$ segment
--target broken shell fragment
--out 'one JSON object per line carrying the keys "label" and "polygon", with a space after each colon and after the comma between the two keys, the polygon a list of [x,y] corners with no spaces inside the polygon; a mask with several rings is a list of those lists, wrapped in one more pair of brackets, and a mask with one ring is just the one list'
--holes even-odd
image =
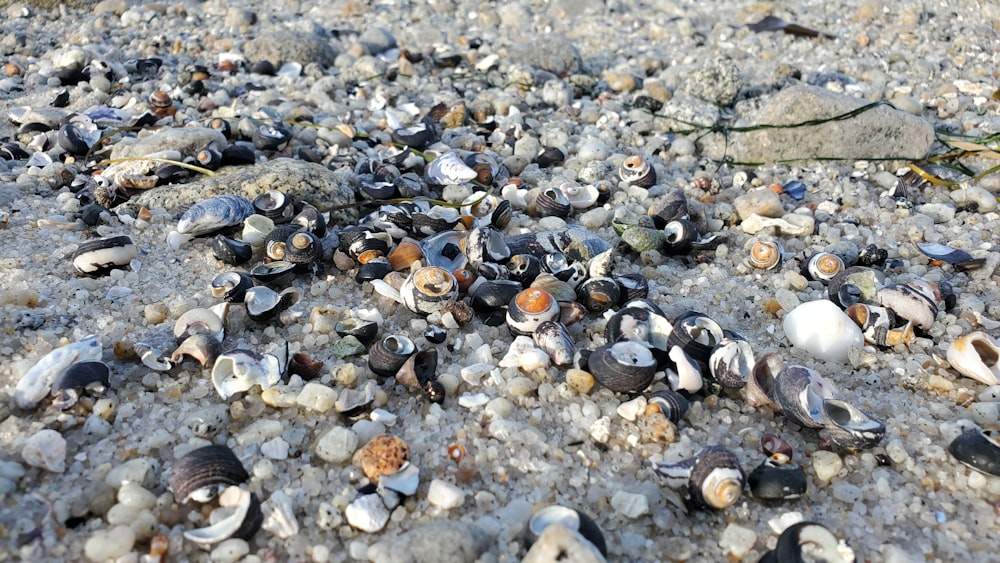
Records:
{"label": "broken shell fragment", "polygon": [[711,376],[723,387],[729,389],[738,389],[746,386],[755,362],[753,352],[748,342],[739,335],[730,332],[714,348],[709,358],[709,368]]}
{"label": "broken shell fragment", "polygon": [[837,399],[825,399],[822,405],[822,416],[826,433],[834,444],[844,448],[865,449],[877,446],[884,436],[886,429],[884,424],[847,402]]}
{"label": "broken shell fragment", "polygon": [[957,339],[949,345],[946,355],[947,360],[952,367],[961,374],[976,380],[987,385],[995,385],[1000,384],[1000,343],[987,334],[981,331],[975,331]]}
{"label": "broken shell fragment", "polygon": [[915,280],[914,282],[882,288],[877,293],[878,303],[891,310],[899,317],[913,322],[915,327],[925,331],[931,329],[940,306],[943,302],[936,284],[923,280]]}
{"label": "broken shell fragment", "polygon": [[248,480],[249,476],[242,464],[231,449],[222,445],[208,445],[189,452],[175,462],[168,475],[168,488],[178,502],[185,503],[191,500],[198,502],[208,502],[227,487],[240,484]]}
{"label": "broken shell fragment", "polygon": [[779,537],[777,545],[773,551],[769,551],[760,559],[760,563],[774,563],[806,561],[824,561],[830,563],[854,563],[855,555],[852,549],[843,542],[838,540],[827,528],[817,522],[800,522],[785,529]]}
{"label": "broken shell fragment", "polygon": [[99,276],[108,274],[113,269],[126,267],[139,256],[137,249],[131,238],[126,235],[121,235],[89,240],[79,245],[72,257],[72,263],[75,270],[81,274],[92,276]]}
{"label": "broken shell fragment", "polygon": [[992,431],[985,431],[977,426],[966,430],[951,442],[948,448],[950,454],[958,461],[973,469],[989,475],[1000,476],[1000,444],[993,436]]}
{"label": "broken shell fragment", "polygon": [[61,411],[73,406],[77,401],[81,391],[87,391],[97,394],[102,394],[109,386],[110,368],[105,362],[98,360],[87,360],[73,363],[62,372],[52,385],[53,406]]}
{"label": "broken shell fragment", "polygon": [[803,366],[792,365],[784,368],[776,377],[774,383],[774,389],[775,401],[779,406],[785,416],[800,426],[812,428],[821,428],[825,426],[824,413],[824,401],[836,398],[836,391],[834,386],[817,372]]}
{"label": "broken shell fragment", "polygon": [[53,350],[43,357],[19,379],[14,391],[15,402],[19,408],[26,409],[34,408],[42,399],[48,395],[53,384],[56,380],[68,367],[77,362],[100,359],[103,351],[97,335],[92,335],[73,343]]}
{"label": "broken shell fragment", "polygon": [[694,507],[721,510],[733,504],[739,499],[746,481],[744,472],[736,454],[722,446],[710,446],[704,448],[694,457],[675,463],[656,463],[653,469],[667,480],[668,486],[677,487],[686,487],[686,498]]}
{"label": "broken shell fragment", "polygon": [[556,504],[543,507],[530,516],[522,538],[526,548],[530,548],[538,539],[546,528],[553,524],[558,524],[578,534],[588,541],[600,552],[602,556],[607,557],[607,546],[602,532],[596,522],[588,515],[576,509]]}
{"label": "broken shell fragment", "polygon": [[394,474],[402,468],[409,458],[409,449],[407,445],[401,438],[388,434],[384,434],[375,437],[359,449],[355,457],[356,462],[362,469],[366,477],[372,480],[376,480],[380,477]]}
{"label": "broken shell fragment", "polygon": [[755,408],[766,405],[775,405],[774,384],[775,377],[784,369],[784,363],[776,353],[769,352],[757,359],[752,369],[746,388],[746,399],[748,404]]}
{"label": "broken shell fragment", "polygon": [[223,341],[225,329],[225,319],[230,305],[228,302],[216,305],[210,308],[199,308],[188,310],[175,321],[173,332],[176,342],[180,343],[193,334],[208,334],[212,336],[218,341]]}
{"label": "broken shell fragment", "polygon": [[239,349],[234,349],[223,354],[218,357],[212,370],[211,378],[217,392],[223,400],[227,400],[237,393],[246,391],[258,384],[263,390],[278,383],[281,377],[281,367],[278,358],[272,354],[260,354],[251,350]]}
{"label": "broken shell fragment", "polygon": [[188,356],[199,362],[202,366],[207,367],[214,365],[215,361],[218,356],[221,344],[214,336],[203,333],[190,335],[174,350],[170,357],[170,361],[174,364],[178,364],[183,360],[184,356]]}
{"label": "broken shell fragment", "polygon": [[211,525],[207,527],[186,531],[183,534],[186,539],[200,545],[207,546],[216,544],[233,537],[244,539],[250,538],[259,530],[263,520],[260,503],[255,494],[236,485],[227,488],[219,496],[219,508],[213,511],[210,519]]}

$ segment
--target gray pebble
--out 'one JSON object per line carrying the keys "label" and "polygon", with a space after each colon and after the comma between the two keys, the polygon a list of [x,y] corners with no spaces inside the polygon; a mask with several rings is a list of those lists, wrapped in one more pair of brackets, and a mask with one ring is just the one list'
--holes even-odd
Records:
{"label": "gray pebble", "polygon": [[336,51],[325,38],[312,33],[278,29],[263,34],[246,42],[242,49],[243,54],[250,62],[265,60],[269,61],[278,66],[286,62],[294,61],[304,65],[308,63],[315,62],[323,66],[332,66],[337,55]]}
{"label": "gray pebble", "polygon": [[378,563],[473,563],[488,549],[493,542],[492,538],[477,526],[463,522],[451,521],[440,521],[415,528],[390,541],[377,543],[370,547],[367,554],[369,561]]}

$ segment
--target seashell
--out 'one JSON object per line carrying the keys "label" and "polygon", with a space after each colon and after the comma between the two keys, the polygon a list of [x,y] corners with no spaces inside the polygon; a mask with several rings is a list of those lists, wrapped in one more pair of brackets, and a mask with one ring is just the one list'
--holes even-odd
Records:
{"label": "seashell", "polygon": [[562,252],[572,243],[586,244],[590,249],[590,255],[597,255],[610,249],[611,245],[597,234],[587,228],[567,228],[559,231],[548,231],[529,233],[507,237],[507,243],[512,255],[519,254],[532,254],[540,258],[548,254],[556,252]]}
{"label": "seashell", "polygon": [[299,232],[301,228],[297,225],[285,224],[277,226],[268,233],[264,240],[264,252],[266,257],[266,261],[282,261],[287,260],[287,240],[293,234]]}
{"label": "seashell", "polygon": [[261,125],[253,131],[251,140],[254,146],[259,150],[276,151],[280,151],[285,148],[292,137],[292,132],[283,125],[276,122],[277,123]]}
{"label": "seashell", "polygon": [[199,166],[212,170],[216,170],[222,166],[223,162],[223,148],[218,142],[212,141],[207,144],[196,151],[195,158]]}
{"label": "seashell", "polygon": [[667,389],[662,389],[651,394],[648,399],[647,413],[652,412],[658,412],[662,414],[676,426],[689,410],[689,401],[682,395],[675,391]]}
{"label": "seashell", "polygon": [[273,220],[262,215],[257,214],[253,214],[245,219],[241,237],[244,242],[252,246],[261,247],[269,234],[275,227]]}
{"label": "seashell", "polygon": [[833,443],[843,448],[864,449],[876,447],[885,435],[886,428],[884,424],[858,409],[849,403],[838,399],[825,399],[822,404],[822,410],[825,432]]}
{"label": "seashell", "polygon": [[457,231],[445,231],[423,239],[420,244],[427,265],[440,267],[452,271],[466,267],[468,260],[462,249],[465,234]]}
{"label": "seashell", "polygon": [[301,296],[301,290],[294,287],[286,288],[279,293],[266,286],[255,286],[247,289],[245,296],[245,303],[248,315],[252,320],[260,322],[266,322],[274,318],[279,314],[297,303]]}
{"label": "seashell", "polygon": [[946,357],[949,365],[961,374],[976,380],[987,385],[1000,385],[1000,344],[989,335],[981,331],[975,331],[957,339],[950,344],[947,350]]}
{"label": "seashell", "polygon": [[814,370],[802,366],[792,365],[786,367],[775,377],[774,386],[775,401],[779,406],[785,416],[800,426],[812,428],[822,428],[825,424],[823,410],[824,400],[836,398],[836,391],[833,385]]}
{"label": "seashell", "polygon": [[110,368],[105,362],[98,360],[85,360],[73,362],[53,380],[51,394],[54,398],[52,404],[57,410],[64,410],[70,408],[77,402],[80,390],[91,392],[95,394],[102,394],[110,385]]}
{"label": "seashell", "polygon": [[576,292],[572,284],[558,278],[554,275],[548,272],[544,272],[537,275],[529,286],[542,289],[548,292],[559,302],[574,302],[576,299]]}
{"label": "seashell", "polygon": [[504,230],[509,224],[513,215],[513,208],[511,202],[506,200],[502,200],[497,205],[490,216],[490,224],[499,229]]}
{"label": "seashell", "polygon": [[622,341],[604,345],[591,353],[586,361],[588,369],[597,381],[612,391],[624,393],[639,393],[649,386],[656,371],[656,362],[650,350],[638,342]]}
{"label": "seashell", "polygon": [[535,345],[548,355],[553,365],[560,366],[567,366],[572,364],[577,348],[564,324],[556,321],[545,321],[538,326],[532,334]]}
{"label": "seashell", "polygon": [[173,100],[168,92],[161,90],[156,90],[149,95],[148,100],[149,104],[155,108],[165,108],[170,106],[173,104]]}
{"label": "seashell", "polygon": [[615,250],[611,249],[601,254],[592,256],[584,253],[586,249],[574,244],[567,248],[566,257],[573,261],[586,262],[589,277],[597,277],[610,276],[613,268],[613,261],[615,254]]}
{"label": "seashell", "polygon": [[510,257],[506,265],[510,278],[519,282],[525,286],[530,286],[542,271],[541,261],[537,257],[527,254],[519,254]]}
{"label": "seashell", "polygon": [[474,311],[486,313],[500,310],[507,306],[524,288],[520,283],[514,280],[480,280],[469,290],[472,298],[470,303]]}
{"label": "seashell", "polygon": [[655,471],[667,479],[668,485],[675,487],[686,486],[686,499],[693,507],[721,510],[734,504],[739,498],[746,481],[745,475],[736,454],[722,446],[710,446],[702,449],[695,457],[675,463],[657,463],[654,467]]}
{"label": "seashell", "polygon": [[457,281],[450,271],[440,267],[432,266],[425,266],[411,272],[400,288],[400,294],[404,305],[411,311],[418,314],[426,315],[442,309],[449,303],[458,299],[458,285]]}
{"label": "seashell", "polygon": [[[587,273],[583,267],[576,267],[576,263],[572,262],[562,252],[554,252],[544,255],[541,259],[541,264],[544,270],[552,275],[559,280],[571,283],[571,288],[575,287],[575,283],[585,278]],[[575,300],[575,293],[573,298]]]}
{"label": "seashell", "polygon": [[374,340],[378,331],[378,324],[373,321],[352,317],[337,322],[333,329],[340,337],[345,337],[349,335],[353,336],[367,348]]}
{"label": "seashell", "polygon": [[204,235],[241,224],[250,216],[254,214],[254,207],[245,197],[232,195],[221,195],[197,203],[192,206],[181,216],[176,229],[178,233],[194,236]]}
{"label": "seashell", "polygon": [[776,548],[772,551],[766,552],[759,563],[779,563],[787,561],[792,562],[812,560],[834,563],[854,563],[856,554],[845,544],[839,541],[826,527],[818,523],[806,521],[794,524],[785,529],[779,537]]}
{"label": "seashell", "polygon": [[[230,486],[219,495],[219,504],[220,508],[212,512],[210,519],[213,523],[207,527],[186,531],[182,534],[188,540],[205,547],[220,543],[230,538],[237,538],[246,540],[252,538],[260,528],[263,522],[263,514],[261,510],[259,500],[255,494],[237,486]],[[215,514],[223,515],[216,520]]]}
{"label": "seashell", "polygon": [[985,431],[977,426],[964,431],[949,444],[948,451],[956,460],[973,469],[989,475],[1000,476],[1000,443],[994,437],[992,431]]}
{"label": "seashell", "polygon": [[807,236],[813,233],[815,229],[815,219],[811,216],[800,213],[789,213],[780,218],[764,217],[755,213],[752,213],[740,223],[740,228],[746,233],[752,235],[766,231],[793,237]]}
{"label": "seashell", "polygon": [[175,322],[173,330],[175,340],[178,344],[193,334],[209,334],[221,342],[224,338],[225,326],[225,320],[230,303],[222,303],[209,308],[197,308],[186,311]]}
{"label": "seashell", "polygon": [[411,496],[416,493],[419,483],[419,467],[408,461],[403,464],[400,470],[390,475],[383,475],[378,478],[378,487],[381,495],[384,491],[393,491],[405,496]]}
{"label": "seashell", "polygon": [[614,277],[615,282],[618,284],[619,288],[620,301],[619,305],[623,305],[631,300],[644,298],[648,295],[649,283],[645,276],[639,273],[629,273]]}
{"label": "seashell", "polygon": [[249,261],[252,257],[253,250],[251,245],[245,242],[232,239],[220,234],[214,237],[212,243],[213,254],[215,258],[229,265],[240,265]]}
{"label": "seashell", "polygon": [[583,185],[583,186],[567,183],[562,183],[559,188],[562,192],[565,199],[572,208],[581,210],[590,208],[596,204],[600,196],[600,192],[596,186],[592,185]]}
{"label": "seashell", "polygon": [[532,514],[526,523],[523,540],[526,549],[530,549],[533,544],[539,539],[546,528],[553,524],[558,524],[573,532],[578,534],[596,548],[603,558],[607,558],[607,547],[603,534],[595,521],[588,515],[576,509],[561,505],[552,504],[541,508]]}
{"label": "seashell", "polygon": [[255,197],[252,204],[256,214],[262,215],[272,219],[276,223],[282,223],[290,221],[294,214],[294,209],[289,198],[283,192],[276,190],[270,190]]}
{"label": "seashell", "polygon": [[377,385],[374,380],[369,380],[359,389],[345,389],[340,392],[334,405],[335,410],[348,418],[355,418],[367,414],[371,409],[376,397]]}
{"label": "seashell", "polygon": [[325,363],[321,360],[315,360],[308,354],[304,352],[297,352],[289,358],[287,370],[290,375],[297,375],[306,381],[314,379],[319,376]]}
{"label": "seashell", "polygon": [[228,487],[241,484],[249,480],[249,475],[231,449],[223,445],[209,445],[192,450],[174,462],[168,474],[168,489],[179,503],[186,503],[190,501],[201,502],[208,502]]}
{"label": "seashell", "polygon": [[634,155],[627,158],[623,161],[619,168],[619,177],[624,181],[634,186],[647,188],[656,183],[656,171],[643,156]]}
{"label": "seashell", "polygon": [[607,342],[632,341],[666,352],[671,347],[668,343],[670,335],[673,330],[671,323],[663,315],[649,309],[640,306],[636,303],[622,308],[609,319],[605,326],[605,338]]}
{"label": "seashell", "polygon": [[138,258],[138,250],[130,237],[126,235],[120,235],[89,240],[82,243],[78,246],[72,257],[72,263],[74,268],[78,273],[90,276],[99,276],[108,274],[113,269],[126,267],[134,260]]}
{"label": "seashell", "polygon": [[285,243],[285,252],[286,260],[294,264],[310,264],[318,262],[323,256],[324,250],[322,241],[318,236],[311,232],[307,231],[301,231],[293,234],[288,237]]}
{"label": "seashell", "polygon": [[493,227],[487,226],[476,228],[469,232],[465,240],[465,252],[470,267],[475,268],[485,262],[502,263],[510,257],[510,251],[501,232]]}
{"label": "seashell", "polygon": [[850,317],[829,300],[816,300],[798,305],[784,317],[782,324],[785,335],[794,346],[802,348],[811,355],[823,360],[846,362],[851,347],[863,347],[864,339],[861,330]]}
{"label": "seashell", "polygon": [[807,480],[804,470],[796,463],[778,464],[768,459],[755,468],[747,477],[747,482],[751,495],[758,500],[771,501],[793,500],[802,497],[807,491]]}
{"label": "seashell", "polygon": [[521,291],[509,301],[506,316],[507,326],[513,335],[531,335],[542,322],[554,320],[558,317],[560,310],[558,301],[546,290],[534,286]]}
{"label": "seashell", "polygon": [[559,188],[537,188],[530,190],[526,198],[526,210],[529,215],[536,217],[557,217],[564,218],[569,216],[572,211],[572,207],[565,195]]}
{"label": "seashell", "polygon": [[855,303],[847,308],[845,312],[861,329],[867,343],[883,346],[894,346],[900,344],[908,344],[915,341],[912,322],[908,322],[901,327],[892,328],[896,322],[895,315],[887,308],[859,303]]}
{"label": "seashell", "polygon": [[232,136],[232,126],[229,120],[219,117],[215,117],[208,121],[208,127],[216,130],[223,134],[226,139],[230,139]]}
{"label": "seashell", "polygon": [[701,366],[679,346],[673,344],[667,352],[668,364],[672,364],[672,369],[667,369],[667,379],[672,389],[676,391],[685,391],[691,393],[700,391],[704,384]]}
{"label": "seashell", "polygon": [[880,248],[874,244],[869,244],[859,251],[858,264],[864,267],[882,267],[888,258],[888,251]]}
{"label": "seashell", "polygon": [[653,225],[658,229],[662,229],[669,223],[676,220],[689,218],[689,212],[687,199],[683,189],[673,189],[657,199],[649,208],[647,215],[653,219]]}
{"label": "seashell", "polygon": [[563,151],[557,147],[547,146],[542,148],[540,152],[535,158],[533,162],[537,164],[541,168],[547,168],[561,164],[565,161],[565,155]]}
{"label": "seashell", "polygon": [[618,284],[615,280],[609,277],[593,277],[586,280],[577,287],[577,301],[584,305],[590,312],[600,314],[617,305],[620,300],[620,292]]}
{"label": "seashell", "polygon": [[258,384],[263,390],[280,382],[282,369],[278,358],[272,354],[261,354],[247,349],[234,349],[218,356],[212,370],[211,377],[214,387],[223,400],[227,400],[237,393],[246,391]]}
{"label": "seashell", "polygon": [[651,227],[632,226],[628,228],[621,233],[621,241],[635,251],[640,253],[654,250],[658,251],[662,249],[666,243],[667,236],[665,232]]}
{"label": "seashell", "polygon": [[684,352],[701,365],[707,366],[713,350],[726,337],[720,325],[705,314],[693,311],[687,311],[675,319],[673,323],[673,328],[668,339],[668,346],[679,346]]}
{"label": "seashell", "polygon": [[396,143],[421,150],[434,143],[438,136],[433,121],[422,121],[411,127],[397,128],[391,132],[390,137]]}
{"label": "seashell", "polygon": [[786,194],[794,200],[799,201],[803,199],[806,191],[806,186],[800,180],[792,180],[781,186],[781,192]]}
{"label": "seashell", "polygon": [[278,286],[286,284],[294,277],[295,273],[296,264],[285,260],[276,260],[271,262],[255,264],[248,272],[254,280],[264,284]]}
{"label": "seashell", "polygon": [[437,379],[438,354],[436,348],[427,348],[410,355],[395,375],[396,381],[411,388],[422,390],[427,383]]}
{"label": "seashell", "polygon": [[71,123],[67,123],[60,127],[56,135],[56,139],[59,146],[68,153],[77,156],[84,156],[89,152],[92,143],[85,133],[75,124]]}
{"label": "seashell", "polygon": [[155,371],[169,371],[173,366],[168,360],[164,358],[162,352],[158,349],[142,342],[135,344],[134,348],[142,364]]}
{"label": "seashell", "polygon": [[404,240],[395,246],[388,256],[388,261],[390,266],[393,271],[400,271],[410,269],[413,264],[423,258],[423,252],[419,243],[412,240]]}
{"label": "seashell", "polygon": [[366,477],[374,481],[383,476],[392,475],[401,470],[409,458],[409,446],[400,438],[386,433],[373,438],[358,450],[354,457],[355,461],[361,468]]}
{"label": "seashell", "polygon": [[810,278],[817,281],[829,281],[837,275],[844,271],[845,267],[844,261],[837,255],[829,252],[817,252],[807,262],[806,270]]}
{"label": "seashell", "polygon": [[309,204],[303,204],[302,208],[298,211],[289,223],[301,226],[303,229],[321,238],[327,236],[327,221],[326,216],[315,207]]}
{"label": "seashell", "polygon": [[694,223],[686,219],[679,219],[667,223],[663,230],[665,234],[665,238],[663,246],[663,252],[668,255],[684,255],[689,253],[695,246],[698,241],[700,236]]}
{"label": "seashell", "polygon": [[230,271],[218,275],[211,281],[211,291],[214,297],[223,299],[227,302],[243,303],[248,289],[254,286],[254,282],[250,276],[241,272]]}
{"label": "seashell", "polygon": [[897,316],[912,322],[916,328],[927,331],[933,326],[936,315],[939,309],[939,303],[943,302],[940,298],[936,284],[927,282],[921,285],[912,283],[883,287],[877,291],[877,299],[879,304],[893,311]]}
{"label": "seashell", "polygon": [[406,336],[399,334],[389,334],[372,344],[368,351],[368,365],[372,372],[383,378],[394,377],[409,357],[416,351],[415,344]]}
{"label": "seashell", "polygon": [[468,182],[477,178],[478,174],[476,170],[467,165],[457,153],[453,152],[445,152],[437,157],[429,163],[425,169],[425,175],[429,183],[440,186],[451,185],[456,185]]}
{"label": "seashell", "polygon": [[779,436],[772,433],[765,433],[760,440],[761,449],[770,462],[779,465],[784,465],[791,462],[793,455],[793,450],[790,444]]}
{"label": "seashell", "polygon": [[985,264],[986,258],[975,258],[968,252],[942,244],[934,243],[924,243],[912,242],[916,249],[929,258],[956,266],[957,270],[962,271],[974,269],[978,268]]}
{"label": "seashell", "polygon": [[780,357],[775,352],[769,352],[757,359],[753,366],[746,388],[746,399],[748,404],[754,408],[765,405],[775,405],[774,384],[775,377],[786,367]]}
{"label": "seashell", "polygon": [[877,293],[885,284],[885,276],[880,272],[863,266],[852,266],[830,279],[827,289],[829,299],[841,308],[846,308],[855,303],[878,304]]}
{"label": "seashell", "polygon": [[784,253],[782,245],[777,240],[771,239],[755,241],[751,247],[747,258],[749,265],[755,268],[766,270],[770,270],[778,268],[781,264],[783,259]]}
{"label": "seashell", "polygon": [[184,356],[188,356],[196,360],[204,367],[208,367],[214,365],[220,351],[221,343],[211,335],[203,333],[191,335],[183,340],[170,356],[171,363],[178,364],[182,362]]}
{"label": "seashell", "polygon": [[711,376],[725,389],[736,389],[743,388],[749,380],[755,361],[752,350],[748,342],[740,336],[734,333],[728,333],[715,347],[710,355],[708,364]]}

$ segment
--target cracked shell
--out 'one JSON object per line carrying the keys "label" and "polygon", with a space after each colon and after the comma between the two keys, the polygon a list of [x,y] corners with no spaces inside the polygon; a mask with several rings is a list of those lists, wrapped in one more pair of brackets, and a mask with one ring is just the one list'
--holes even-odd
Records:
{"label": "cracked shell", "polygon": [[212,370],[211,377],[214,387],[223,400],[227,400],[237,393],[246,391],[258,384],[263,390],[278,383],[281,378],[281,367],[278,358],[271,354],[261,354],[247,349],[234,349],[218,356]]}
{"label": "cracked shell", "polygon": [[404,306],[411,311],[418,314],[425,315],[441,310],[451,302],[457,300],[459,292],[458,283],[454,275],[448,270],[435,266],[424,266],[410,273],[399,289]]}
{"label": "cracked shell", "polygon": [[224,445],[208,445],[191,451],[175,461],[167,477],[168,488],[178,502],[186,503],[192,500],[199,502],[208,502],[227,487],[244,483],[249,479],[249,475],[232,450]]}
{"label": "cracked shell", "polygon": [[1000,343],[987,334],[981,331],[975,331],[957,339],[949,345],[946,355],[947,360],[952,367],[961,374],[976,380],[987,385],[995,385],[1000,384]]}
{"label": "cracked shell", "polygon": [[826,433],[834,444],[844,448],[865,449],[877,446],[884,436],[886,429],[884,424],[847,402],[837,399],[825,399],[822,405],[822,416]]}

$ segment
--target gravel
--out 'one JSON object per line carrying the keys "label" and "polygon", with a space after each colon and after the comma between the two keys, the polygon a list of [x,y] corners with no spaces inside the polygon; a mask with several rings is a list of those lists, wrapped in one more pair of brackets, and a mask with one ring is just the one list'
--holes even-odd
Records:
{"label": "gravel", "polygon": [[[142,114],[154,90],[168,91],[174,102],[173,128],[125,149],[121,130],[107,138],[119,151],[191,147],[218,134],[201,128],[214,115],[253,125],[287,118],[294,139],[282,154],[257,152],[257,163],[141,194],[90,227],[79,219],[81,206],[70,190],[80,159],[30,167],[25,159],[0,159],[0,436],[1,558],[60,561],[114,559],[367,561],[433,561],[435,536],[452,537],[440,560],[508,562],[524,558],[523,527],[533,510],[555,502],[592,515],[606,538],[610,561],[757,560],[776,544],[780,531],[801,520],[822,522],[864,561],[976,561],[1000,550],[997,534],[1000,480],[957,464],[946,448],[970,424],[998,429],[997,390],[959,375],[943,361],[949,342],[976,329],[998,336],[997,173],[950,188],[926,182],[909,186],[909,203],[889,196],[907,162],[887,159],[941,150],[934,131],[980,138],[1000,131],[993,56],[1000,26],[1000,8],[988,2],[835,4],[808,0],[779,5],[731,1],[708,3],[565,0],[495,4],[458,0],[430,3],[194,1],[141,5],[109,1],[2,3],[0,113],[57,125],[71,112],[88,110],[122,89],[127,111]],[[255,389],[223,402],[210,383],[209,370],[189,361],[163,374],[115,353],[114,344],[146,342],[170,352],[172,323],[187,310],[216,304],[208,284],[223,268],[202,238],[173,251],[165,242],[185,206],[216,193],[257,194],[274,187],[324,206],[353,201],[356,160],[386,147],[392,127],[411,126],[439,102],[451,111],[441,141],[453,148],[493,150],[529,186],[606,182],[613,191],[609,202],[559,220],[514,213],[507,234],[582,225],[613,243],[615,222],[637,220],[663,195],[682,188],[700,232],[725,236],[716,249],[676,258],[654,250],[622,255],[614,271],[640,273],[650,280],[650,296],[671,317],[696,309],[745,336],[758,356],[768,351],[821,372],[852,403],[886,424],[886,437],[870,451],[826,451],[822,436],[732,392],[697,399],[677,428],[655,427],[644,414],[618,415],[624,397],[601,388],[586,371],[549,367],[541,356],[500,364],[514,339],[504,327],[453,324],[439,350],[438,375],[449,394],[443,404],[430,404],[420,392],[379,379],[371,417],[351,421],[332,408],[340,394],[374,379],[362,354],[335,355],[330,321],[351,316],[378,319],[382,334],[406,333],[422,348],[428,322],[334,267],[293,280],[303,296],[281,320],[262,326],[238,310],[230,315],[224,347],[268,351],[283,343],[326,363],[319,378],[306,382],[297,376],[264,394]],[[871,243],[888,251],[887,277],[900,284],[920,277],[952,286],[957,300],[908,346],[854,350],[845,362],[824,360],[790,344],[780,321],[795,305],[827,298],[827,287],[800,274],[805,259],[818,250],[855,253]],[[721,513],[691,511],[651,468],[654,462],[680,460],[716,443],[735,451],[747,472],[763,460],[758,443],[766,431],[788,439],[810,483],[805,497],[775,506],[744,497]],[[277,519],[247,540],[232,538],[203,552],[181,534],[206,524],[208,511],[175,502],[164,477],[176,458],[209,442],[229,445],[252,476],[247,484]],[[18,380],[47,352],[97,333],[112,371],[110,391],[65,411],[16,408],[12,392]],[[404,439],[421,478],[415,495],[357,494],[368,482],[352,459],[355,449],[386,432]],[[129,235],[140,251],[132,266],[97,279],[77,276],[70,256],[87,237]],[[795,123],[883,100],[893,103],[822,127],[703,134],[692,126]],[[754,235],[775,235],[785,248],[785,264],[774,271],[755,271],[745,260]],[[986,261],[969,272],[930,261],[910,241],[945,243]],[[549,561],[563,547],[599,560],[580,536],[554,528],[530,560]],[[647,159],[659,178],[648,190],[618,182],[617,167],[633,154]],[[747,29],[766,14],[833,35],[831,40]],[[579,347],[602,346],[605,319],[590,315],[569,329]],[[300,63],[274,76],[225,68],[263,58]],[[794,180],[807,186],[802,200],[749,193]],[[4,119],[0,138],[25,145],[46,141]],[[543,168],[534,160],[548,148],[559,148],[566,161]],[[320,147],[323,165],[292,159],[302,147]],[[160,71],[143,78],[135,60],[160,57]],[[95,60],[89,80],[59,78]],[[333,220],[335,230],[358,220],[354,210],[343,210]],[[973,170],[984,171],[996,161],[970,158]],[[200,86],[191,84],[200,64],[210,75]],[[49,105],[65,87],[69,106]]]}

